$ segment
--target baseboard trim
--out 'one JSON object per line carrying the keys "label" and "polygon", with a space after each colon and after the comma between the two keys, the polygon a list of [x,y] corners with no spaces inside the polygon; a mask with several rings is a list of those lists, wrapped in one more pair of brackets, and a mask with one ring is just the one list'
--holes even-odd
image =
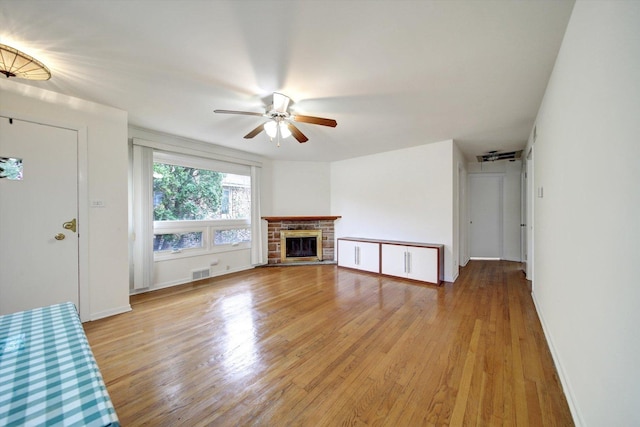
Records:
{"label": "baseboard trim", "polygon": [[131,307],[128,303],[126,306],[120,307],[91,314],[90,321],[92,321],[115,315],[120,314],[131,311],[132,309]]}
{"label": "baseboard trim", "polygon": [[[187,277],[173,281],[161,283],[147,288],[130,289],[130,295],[134,295],[158,290],[189,283],[194,282],[193,278]],[[248,270],[255,268],[255,266],[249,265],[223,271],[219,271],[214,273],[207,277],[195,281],[205,280],[238,272]]]}
{"label": "baseboard trim", "polygon": [[562,363],[554,345],[553,339],[546,325],[543,313],[537,301],[535,293],[533,291],[531,294],[537,314],[539,319],[556,368],[571,413],[576,427],[580,427],[585,426],[575,400],[574,394],[568,378],[564,369]]}

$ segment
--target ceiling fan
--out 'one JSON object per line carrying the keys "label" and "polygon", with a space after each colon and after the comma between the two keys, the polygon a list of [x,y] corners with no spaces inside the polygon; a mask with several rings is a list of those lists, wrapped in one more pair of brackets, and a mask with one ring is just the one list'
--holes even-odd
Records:
{"label": "ceiling fan", "polygon": [[290,101],[290,97],[274,91],[272,104],[265,113],[215,109],[215,113],[246,115],[265,117],[270,120],[260,125],[243,137],[249,139],[254,137],[264,130],[272,138],[278,138],[278,147],[280,138],[286,138],[292,135],[300,144],[309,140],[292,122],[293,121],[333,127],[337,127],[337,122],[331,119],[302,115],[291,114],[288,110]]}

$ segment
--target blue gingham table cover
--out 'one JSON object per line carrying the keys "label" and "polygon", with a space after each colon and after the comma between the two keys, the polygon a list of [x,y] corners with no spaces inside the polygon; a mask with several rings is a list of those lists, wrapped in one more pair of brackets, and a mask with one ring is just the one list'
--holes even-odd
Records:
{"label": "blue gingham table cover", "polygon": [[69,302],[8,315],[0,316],[0,426],[119,426],[118,419],[83,329],[74,304]]}

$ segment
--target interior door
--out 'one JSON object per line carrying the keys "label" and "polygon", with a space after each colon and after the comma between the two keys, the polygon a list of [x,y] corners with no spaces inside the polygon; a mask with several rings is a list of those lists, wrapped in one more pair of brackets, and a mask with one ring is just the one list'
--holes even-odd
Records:
{"label": "interior door", "polygon": [[0,314],[4,314],[69,301],[73,302],[79,310],[79,246],[77,230],[78,206],[78,131],[4,117],[0,117],[0,161],[5,171],[0,173],[0,199]]}
{"label": "interior door", "polygon": [[503,176],[492,174],[469,174],[470,225],[470,245],[469,249],[471,258],[493,258],[498,259],[502,258],[502,249],[503,201],[502,197],[503,189]]}

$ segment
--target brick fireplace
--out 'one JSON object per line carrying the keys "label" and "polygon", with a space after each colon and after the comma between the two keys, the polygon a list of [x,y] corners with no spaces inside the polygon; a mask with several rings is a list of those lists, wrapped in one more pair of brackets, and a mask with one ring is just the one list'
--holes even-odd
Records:
{"label": "brick fireplace", "polygon": [[[280,216],[276,217],[261,217],[268,222],[268,265],[281,264],[285,264],[289,265],[298,262],[308,262],[312,261],[323,262],[333,262],[335,259],[335,244],[334,221],[342,216]],[[289,258],[283,259],[284,253],[281,241],[281,231],[287,231],[290,230],[321,230],[321,247],[322,253],[314,257]]]}

